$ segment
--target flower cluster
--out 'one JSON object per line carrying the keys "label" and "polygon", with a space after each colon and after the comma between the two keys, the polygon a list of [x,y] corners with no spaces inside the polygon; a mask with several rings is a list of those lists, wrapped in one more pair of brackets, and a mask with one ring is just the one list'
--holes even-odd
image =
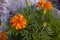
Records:
{"label": "flower cluster", "polygon": [[16,29],[20,29],[25,28],[25,26],[27,23],[25,17],[21,14],[16,14],[18,15],[14,15],[11,19],[10,22],[13,28],[14,26]]}
{"label": "flower cluster", "polygon": [[45,0],[40,0],[37,4],[36,6],[38,7],[42,7],[41,6],[45,8],[45,9],[49,9],[52,8],[52,3],[48,1],[49,2],[43,1]]}

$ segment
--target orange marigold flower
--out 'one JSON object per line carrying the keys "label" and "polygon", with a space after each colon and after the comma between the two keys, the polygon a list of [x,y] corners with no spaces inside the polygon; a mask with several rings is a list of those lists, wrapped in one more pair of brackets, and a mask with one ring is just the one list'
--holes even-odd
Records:
{"label": "orange marigold flower", "polygon": [[51,2],[47,2],[43,0],[40,0],[37,4],[36,6],[39,7],[41,6],[45,8],[45,9],[49,9],[52,8],[52,3]]}
{"label": "orange marigold flower", "polygon": [[46,2],[44,5],[45,10],[46,9],[48,9],[52,8],[52,3],[50,2]]}
{"label": "orange marigold flower", "polygon": [[10,22],[13,28],[14,26],[16,29],[20,29],[25,28],[26,22],[27,24],[25,17],[21,14],[16,14],[18,15],[14,15],[11,19]]}
{"label": "orange marigold flower", "polygon": [[39,0],[39,1],[36,6],[38,7],[43,6],[45,2],[43,1],[45,0]]}
{"label": "orange marigold flower", "polygon": [[39,7],[41,6],[41,3],[39,1],[36,6]]}
{"label": "orange marigold flower", "polygon": [[39,0],[39,2],[44,2],[46,0]]}
{"label": "orange marigold flower", "polygon": [[0,40],[3,40],[1,39],[6,40],[7,40],[7,36],[6,32],[0,32]]}

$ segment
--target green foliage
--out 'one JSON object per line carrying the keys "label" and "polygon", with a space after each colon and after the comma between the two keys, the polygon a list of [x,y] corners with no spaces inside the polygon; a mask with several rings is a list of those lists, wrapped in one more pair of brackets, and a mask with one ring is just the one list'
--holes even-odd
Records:
{"label": "green foliage", "polygon": [[[60,30],[60,27],[59,28],[60,24],[59,24],[58,20],[55,15],[52,13],[52,9],[51,10],[48,10],[46,11],[46,14],[44,14],[44,9],[41,8],[41,9],[37,10],[36,7],[21,8],[16,11],[16,15],[17,13],[20,13],[24,15],[27,21],[27,25],[26,25],[26,28],[23,29],[17,30],[15,28],[11,28],[10,23],[8,29],[7,33],[8,33],[8,40],[57,40],[57,38],[60,39],[60,36],[59,35],[60,35],[59,29]],[[47,23],[46,26],[44,27],[43,23],[44,23],[44,20]],[[56,37],[58,37],[56,38]]]}

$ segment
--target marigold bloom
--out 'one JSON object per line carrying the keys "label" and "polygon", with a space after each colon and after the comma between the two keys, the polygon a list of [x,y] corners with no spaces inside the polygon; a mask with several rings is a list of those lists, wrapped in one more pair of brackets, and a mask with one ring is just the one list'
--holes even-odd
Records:
{"label": "marigold bloom", "polygon": [[13,28],[14,26],[16,29],[20,29],[25,28],[26,22],[26,21],[25,17],[21,14],[16,14],[18,15],[14,15],[11,19],[10,22]]}
{"label": "marigold bloom", "polygon": [[48,9],[52,8],[52,3],[50,2],[46,2],[44,5],[45,10],[46,9]]}
{"label": "marigold bloom", "polygon": [[7,36],[6,32],[0,32],[0,40],[3,40],[1,39],[6,40],[7,40]]}
{"label": "marigold bloom", "polygon": [[43,1],[45,0],[39,0],[39,1],[36,6],[38,7],[43,6],[45,2]]}
{"label": "marigold bloom", "polygon": [[46,0],[39,0],[39,2],[44,2]]}
{"label": "marigold bloom", "polygon": [[41,3],[39,1],[36,6],[39,7],[41,6]]}
{"label": "marigold bloom", "polygon": [[45,8],[45,9],[49,9],[52,8],[52,3],[50,2],[45,2],[44,0],[40,0],[37,4],[36,6],[38,7],[42,7],[41,6]]}

